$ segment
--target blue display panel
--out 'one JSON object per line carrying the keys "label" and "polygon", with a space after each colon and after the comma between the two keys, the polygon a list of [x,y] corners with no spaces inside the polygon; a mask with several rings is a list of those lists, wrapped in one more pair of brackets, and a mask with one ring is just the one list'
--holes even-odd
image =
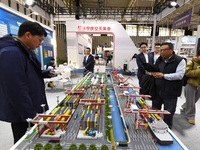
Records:
{"label": "blue display panel", "polygon": [[[16,36],[18,35],[18,31],[19,27],[26,19],[23,18],[12,13],[1,8],[0,9],[0,37],[4,36],[4,35],[8,34],[8,33],[13,35]],[[40,49],[40,47],[39,47],[35,50],[34,50],[38,59],[40,62],[41,64],[41,60],[43,60],[43,64],[46,65],[46,63],[50,61],[54,56],[53,46],[51,40],[52,42],[53,36],[53,32],[46,29],[45,29],[47,33],[47,37],[44,40],[43,45],[42,43],[43,59],[42,57]]]}
{"label": "blue display panel", "polygon": [[21,23],[22,23],[26,20],[25,19],[16,15],[14,15],[14,14],[0,8],[0,26],[1,24],[0,29],[0,37],[3,36],[4,32],[5,34],[9,33],[13,35],[17,36],[19,27]]}
{"label": "blue display panel", "polygon": [[53,36],[52,32],[46,29],[45,29],[47,33],[47,36],[44,40],[43,45],[42,43],[43,58],[44,65],[45,65],[52,59],[50,58],[54,58],[53,47],[52,42]]}

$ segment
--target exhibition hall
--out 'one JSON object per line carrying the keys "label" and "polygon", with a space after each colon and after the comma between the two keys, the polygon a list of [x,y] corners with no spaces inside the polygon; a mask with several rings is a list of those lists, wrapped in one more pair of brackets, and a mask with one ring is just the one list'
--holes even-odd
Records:
{"label": "exhibition hall", "polygon": [[0,150],[138,150],[198,150],[200,146],[199,140],[200,130],[200,76],[200,0],[195,0],[0,0],[0,127]]}

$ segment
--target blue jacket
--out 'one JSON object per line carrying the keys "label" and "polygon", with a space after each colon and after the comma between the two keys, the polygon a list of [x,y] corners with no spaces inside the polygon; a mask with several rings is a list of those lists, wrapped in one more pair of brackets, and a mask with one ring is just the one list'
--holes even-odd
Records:
{"label": "blue jacket", "polygon": [[45,110],[48,110],[48,105],[46,99],[45,92],[45,88],[43,78],[45,77],[49,77],[49,71],[42,71],[41,68],[40,63],[37,59],[34,52],[28,50],[26,46],[10,35],[6,35],[0,39],[0,120],[8,122],[20,122],[24,121],[28,118],[34,118],[37,113],[43,113],[43,109],[40,104],[46,104]]}
{"label": "blue jacket", "polygon": [[93,72],[94,68],[94,57],[90,54],[88,57],[87,62],[86,60],[86,56],[84,56],[83,64],[83,68],[84,67],[88,70],[92,72]]}
{"label": "blue jacket", "polygon": [[[142,64],[145,63],[146,63],[146,61],[145,57],[143,53],[141,53],[137,55],[136,60],[138,67],[138,71],[137,75],[139,78],[143,76],[145,74],[145,70]],[[152,54],[148,53],[149,63],[153,64],[153,59],[154,59]]]}

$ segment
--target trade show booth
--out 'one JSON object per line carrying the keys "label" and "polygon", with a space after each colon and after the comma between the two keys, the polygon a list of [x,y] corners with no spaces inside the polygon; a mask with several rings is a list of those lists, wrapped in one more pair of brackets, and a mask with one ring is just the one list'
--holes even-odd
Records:
{"label": "trade show booth", "polygon": [[[139,53],[135,45],[121,24],[116,21],[112,20],[104,20],[106,21],[98,20],[83,20],[85,21],[79,20],[69,20],[71,21],[66,21],[67,33],[67,44],[68,62],[77,66],[82,69],[82,62],[84,57],[83,48],[85,48],[85,46],[90,47],[91,43],[90,42],[90,38],[86,38],[88,45],[87,44],[80,48],[81,46],[79,42],[78,42],[81,37],[80,36],[80,35],[85,34],[113,34],[113,67],[123,67],[123,65],[127,59],[135,53]],[[62,20],[64,19],[63,17]]]}

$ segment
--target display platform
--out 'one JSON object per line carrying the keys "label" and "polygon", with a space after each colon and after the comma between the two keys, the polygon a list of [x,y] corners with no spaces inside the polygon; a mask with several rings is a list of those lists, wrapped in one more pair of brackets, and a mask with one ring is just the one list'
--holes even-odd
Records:
{"label": "display platform", "polygon": [[[127,86],[131,87],[129,93],[125,92],[125,96],[129,94],[134,90],[137,95],[137,88],[130,84],[129,83],[129,78],[126,78],[122,75],[117,75],[119,70],[115,70],[107,74],[88,74],[71,90],[66,91],[66,96],[48,115],[44,114],[40,114],[31,120],[36,125],[22,137],[10,150],[22,150],[33,149],[39,143],[44,147],[47,143],[52,145],[52,150],[59,142],[63,150],[69,149],[69,148],[72,143],[79,147],[83,142],[88,149],[93,144],[99,148],[103,145],[108,147],[108,149],[125,150],[129,149],[132,150],[146,149],[153,150],[163,150],[168,149],[172,150],[187,149],[184,145],[173,133],[169,128],[168,131],[173,140],[173,143],[164,143],[155,140],[151,133],[147,132],[148,126],[148,120],[143,119],[144,126],[135,126],[137,118],[133,113],[125,113],[125,110],[131,109],[129,102],[127,104],[127,97],[122,95]],[[144,103],[141,104],[146,106],[146,110],[141,110],[139,103],[143,102],[138,94],[134,101],[138,104],[138,108],[133,111],[139,111],[143,112],[150,108]],[[152,113],[152,109],[147,111]],[[147,118],[144,114],[142,118]],[[56,135],[55,139],[52,135]],[[129,99],[133,101],[133,98]],[[137,116],[141,116],[141,114]]]}

